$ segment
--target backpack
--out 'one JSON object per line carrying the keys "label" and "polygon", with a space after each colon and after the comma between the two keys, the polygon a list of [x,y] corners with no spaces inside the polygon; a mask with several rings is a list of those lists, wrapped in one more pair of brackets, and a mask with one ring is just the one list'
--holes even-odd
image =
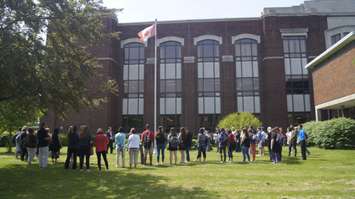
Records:
{"label": "backpack", "polygon": [[143,137],[143,144],[145,148],[150,148],[151,144],[152,139],[151,141],[150,136],[150,132],[146,132]]}
{"label": "backpack", "polygon": [[21,146],[22,145],[22,141],[21,134],[23,133],[19,133],[16,137],[15,140],[16,144],[19,144]]}
{"label": "backpack", "polygon": [[179,143],[179,138],[176,136],[171,136],[170,140],[169,141],[169,148],[172,149],[177,149],[180,142]]}

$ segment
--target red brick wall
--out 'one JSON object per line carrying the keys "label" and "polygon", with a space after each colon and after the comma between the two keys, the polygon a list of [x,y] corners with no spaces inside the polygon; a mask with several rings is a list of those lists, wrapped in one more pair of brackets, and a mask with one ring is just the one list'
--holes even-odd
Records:
{"label": "red brick wall", "polygon": [[314,97],[315,105],[317,105],[339,98],[355,93],[355,41],[352,44],[340,51],[326,62],[316,67],[312,73],[314,89]]}

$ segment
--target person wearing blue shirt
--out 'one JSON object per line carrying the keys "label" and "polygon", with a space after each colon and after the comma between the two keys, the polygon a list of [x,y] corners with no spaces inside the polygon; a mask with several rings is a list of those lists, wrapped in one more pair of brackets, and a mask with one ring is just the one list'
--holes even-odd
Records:
{"label": "person wearing blue shirt", "polygon": [[120,158],[122,163],[121,166],[123,167],[125,166],[125,162],[124,151],[125,147],[126,133],[125,135],[124,130],[121,126],[119,129],[119,132],[115,135],[115,139],[116,155],[116,167],[119,167],[120,162]]}
{"label": "person wearing blue shirt", "polygon": [[302,125],[299,125],[298,140],[299,145],[300,143],[302,158],[304,160],[308,159],[307,158],[306,151],[307,153],[306,143],[307,139],[307,135]]}

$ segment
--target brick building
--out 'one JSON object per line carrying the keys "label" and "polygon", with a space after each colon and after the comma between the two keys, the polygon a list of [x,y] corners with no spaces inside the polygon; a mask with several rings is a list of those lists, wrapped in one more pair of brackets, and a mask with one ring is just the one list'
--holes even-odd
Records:
{"label": "brick building", "polygon": [[[339,40],[348,32],[355,30],[355,0],[344,0],[341,4],[336,1],[324,0],[312,0],[300,5],[286,8],[265,8],[261,17],[247,18],[168,21],[158,22],[157,34],[158,40],[158,124],[166,126],[184,126],[194,131],[201,126],[213,129],[221,117],[231,112],[251,112],[261,119],[265,125],[285,126],[289,124],[308,121],[314,119],[312,78],[304,66],[328,47]],[[154,40],[150,39],[147,44],[139,43],[137,36],[138,32],[154,22],[130,23],[118,23],[113,19],[107,19],[106,23],[107,31],[121,31],[120,40],[105,41],[101,47],[94,51],[103,66],[103,76],[112,77],[119,82],[119,92],[118,96],[108,95],[108,102],[95,110],[82,109],[80,113],[73,113],[65,122],[56,120],[52,112],[44,119],[52,126],[71,124],[87,124],[93,128],[112,126],[136,127],[141,128],[144,123],[153,123],[154,75]]]}
{"label": "brick building", "polygon": [[316,118],[318,120],[325,120],[337,117],[347,117],[355,119],[355,32],[351,32],[341,40],[329,48],[323,53],[309,63],[306,67],[312,74]]}

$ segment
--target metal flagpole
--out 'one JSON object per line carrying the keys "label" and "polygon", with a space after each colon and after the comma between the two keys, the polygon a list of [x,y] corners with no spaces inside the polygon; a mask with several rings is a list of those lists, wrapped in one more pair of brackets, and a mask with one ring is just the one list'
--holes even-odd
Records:
{"label": "metal flagpole", "polygon": [[154,28],[155,33],[154,52],[155,50],[154,67],[154,132],[157,132],[157,19],[155,19],[155,24],[154,22],[155,30]]}

